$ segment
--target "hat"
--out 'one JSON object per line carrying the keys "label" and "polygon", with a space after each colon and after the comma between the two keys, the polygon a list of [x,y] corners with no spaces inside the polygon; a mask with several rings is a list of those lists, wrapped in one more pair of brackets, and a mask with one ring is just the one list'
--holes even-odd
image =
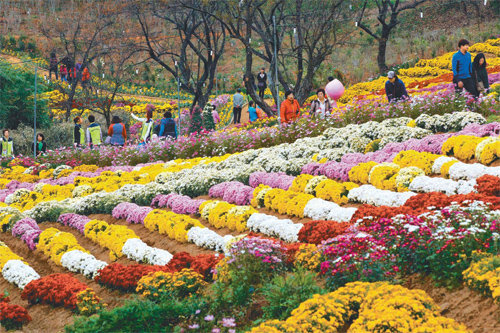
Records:
{"label": "hat", "polygon": [[387,75],[388,78],[391,79],[395,77],[395,72],[393,71],[389,71]]}

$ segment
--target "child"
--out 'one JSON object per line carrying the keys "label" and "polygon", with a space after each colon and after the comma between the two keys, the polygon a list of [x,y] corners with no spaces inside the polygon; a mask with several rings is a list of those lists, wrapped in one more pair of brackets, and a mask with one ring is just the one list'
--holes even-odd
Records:
{"label": "child", "polygon": [[249,107],[248,109],[250,122],[253,122],[257,120],[258,118],[257,111],[255,107],[254,106],[254,101],[249,101]]}

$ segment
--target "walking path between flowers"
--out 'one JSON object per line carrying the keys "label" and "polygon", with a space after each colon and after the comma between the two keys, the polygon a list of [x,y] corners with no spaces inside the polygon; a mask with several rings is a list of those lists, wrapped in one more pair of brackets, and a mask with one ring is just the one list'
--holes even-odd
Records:
{"label": "walking path between flowers", "polygon": [[[121,93],[117,93],[117,96],[122,97],[129,98],[133,98],[138,100],[142,100],[154,102],[159,103],[166,103],[171,101],[171,99],[169,99],[161,97],[155,97],[143,95],[129,94]],[[0,54],[0,58],[1,58],[12,64],[18,63],[24,61],[21,59],[10,55],[4,54]],[[48,79],[49,75],[49,71],[44,68],[40,67],[38,67],[38,73],[47,77]]]}

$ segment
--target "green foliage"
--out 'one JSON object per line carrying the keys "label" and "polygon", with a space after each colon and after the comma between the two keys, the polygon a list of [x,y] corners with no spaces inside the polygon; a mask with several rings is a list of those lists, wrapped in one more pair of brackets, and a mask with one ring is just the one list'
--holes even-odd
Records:
{"label": "green foliage", "polygon": [[191,120],[190,121],[189,130],[188,130],[190,134],[195,133],[197,133],[201,131],[203,127],[203,122],[201,114],[201,111],[199,107],[195,107],[193,111],[192,112]]}
{"label": "green foliage", "polygon": [[207,103],[204,108],[203,113],[202,111],[203,128],[208,131],[212,131],[215,130],[215,124],[213,118],[212,112],[214,108],[210,103]]}
{"label": "green foliage", "polygon": [[189,298],[182,301],[174,299],[168,299],[161,303],[157,304],[147,300],[137,299],[128,301],[125,305],[111,310],[103,310],[95,316],[89,317],[80,317],[76,319],[73,325],[64,327],[67,333],[102,332],[172,332],[175,326],[179,324],[183,319],[195,313],[195,311],[201,307],[201,301],[196,298]]}
{"label": "green foliage", "polygon": [[325,289],[318,285],[316,281],[316,274],[304,269],[299,269],[293,273],[277,276],[270,282],[263,286],[262,293],[269,305],[263,307],[263,319],[278,319],[282,320],[288,317],[293,309],[297,308],[302,302],[310,298],[315,294],[321,294],[325,292]]}
{"label": "green foliage", "polygon": [[[34,94],[34,74],[26,70],[20,68],[16,68],[9,64],[0,61],[0,127],[5,128],[15,129],[21,124],[25,124],[33,126]],[[45,102],[37,100],[37,126],[42,127],[46,127],[50,124],[50,120],[46,111]],[[47,91],[47,87],[42,83],[38,81],[38,94]]]}

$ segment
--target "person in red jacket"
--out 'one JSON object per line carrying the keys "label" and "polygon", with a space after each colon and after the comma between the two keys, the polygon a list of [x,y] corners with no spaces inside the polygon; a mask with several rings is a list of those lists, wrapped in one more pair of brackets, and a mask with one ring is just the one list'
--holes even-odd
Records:
{"label": "person in red jacket", "polygon": [[285,99],[281,104],[280,111],[281,123],[288,123],[294,121],[298,118],[300,111],[300,106],[298,102],[294,97],[294,95],[293,91],[287,91],[285,94]]}
{"label": "person in red jacket", "polygon": [[90,81],[90,75],[89,71],[87,67],[85,67],[82,73],[82,86],[85,90],[86,89]]}

